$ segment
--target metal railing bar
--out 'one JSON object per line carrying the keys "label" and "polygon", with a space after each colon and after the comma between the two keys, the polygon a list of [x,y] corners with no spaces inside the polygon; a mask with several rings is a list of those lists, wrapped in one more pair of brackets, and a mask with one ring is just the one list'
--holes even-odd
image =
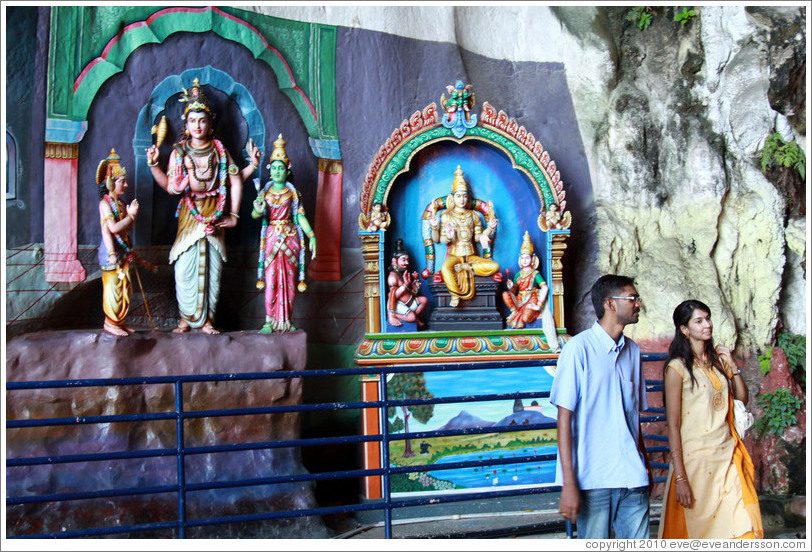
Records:
{"label": "metal railing bar", "polygon": [[456,430],[431,430],[416,432],[394,434],[390,438],[394,440],[421,439],[436,437],[453,436],[470,435],[492,433],[509,433],[550,429],[556,429],[556,422],[546,422],[544,423],[520,425],[495,426],[468,428]]}
{"label": "metal railing bar", "polygon": [[170,493],[176,493],[179,489],[178,485],[164,485],[166,486],[148,487],[134,487],[117,489],[64,493],[57,493],[53,494],[21,497],[6,497],[6,505],[34,504],[39,503],[104,498],[112,498],[125,496],[155,494]]}
{"label": "metal railing bar", "polygon": [[125,459],[157,458],[160,457],[173,456],[177,453],[175,449],[146,449],[135,451],[125,451],[106,453],[95,453],[21,458],[6,458],[6,467],[18,467],[38,465],[82,462]]}
{"label": "metal railing bar", "polygon": [[463,493],[447,496],[436,496],[388,501],[391,506],[387,506],[387,499],[375,503],[357,504],[343,506],[321,507],[307,509],[226,516],[190,520],[186,522],[187,527],[194,527],[241,522],[250,522],[281,518],[334,514],[355,511],[385,510],[389,507],[393,509],[441,503],[459,502],[491,497],[498,498],[520,495],[540,494],[560,491],[560,487],[531,487],[523,489],[512,489],[501,491],[494,491]]}
{"label": "metal railing bar", "polygon": [[198,375],[150,376],[123,378],[93,378],[74,380],[46,380],[30,382],[6,382],[6,390],[27,390],[49,388],[70,388],[127,385],[146,385],[184,383],[196,383],[272,379],[285,379],[361,375],[374,375],[419,372],[474,370],[481,370],[506,367],[531,367],[557,364],[554,360],[542,359],[541,360],[488,362],[479,364],[464,363],[368,366],[361,368],[322,369],[300,371],[248,372],[237,373]]}
{"label": "metal railing bar", "polygon": [[170,413],[153,413],[131,414],[86,416],[82,416],[51,418],[40,418],[25,420],[11,420],[6,422],[6,428],[12,429],[51,426],[74,425],[105,423],[150,421],[163,420],[174,420],[177,414],[169,412]]}
{"label": "metal railing bar", "polygon": [[92,536],[97,536],[118,534],[132,532],[142,532],[146,531],[170,529],[174,530],[179,528],[179,521],[173,521],[171,522],[158,522],[141,524],[126,526],[122,526],[64,531],[26,535],[6,536],[10,539],[33,539],[56,538],[78,538]]}
{"label": "metal railing bar", "polygon": [[391,474],[418,472],[437,471],[462,468],[520,464],[535,462],[554,461],[557,455],[556,453],[548,453],[539,455],[530,455],[508,458],[481,460],[473,460],[430,465],[424,464],[412,466],[398,466],[389,468]]}

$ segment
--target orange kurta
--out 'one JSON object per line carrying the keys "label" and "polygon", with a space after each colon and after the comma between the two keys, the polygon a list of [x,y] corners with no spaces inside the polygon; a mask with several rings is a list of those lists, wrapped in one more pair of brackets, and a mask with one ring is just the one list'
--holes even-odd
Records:
{"label": "orange kurta", "polygon": [[693,372],[697,381],[691,389],[691,379],[682,361],[676,358],[667,366],[681,375],[683,383],[682,391],[681,444],[686,474],[696,501],[692,508],[684,508],[677,502],[672,464],[669,471],[658,538],[762,538],[763,532],[760,510],[754,485],[754,469],[752,461],[735,429],[733,415],[733,397],[726,378],[718,371],[695,362]]}

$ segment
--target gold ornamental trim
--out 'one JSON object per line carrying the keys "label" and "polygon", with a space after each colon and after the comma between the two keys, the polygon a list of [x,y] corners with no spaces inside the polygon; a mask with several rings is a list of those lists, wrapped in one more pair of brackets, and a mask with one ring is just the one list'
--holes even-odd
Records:
{"label": "gold ornamental trim", "polygon": [[45,153],[45,159],[78,159],[79,147],[78,143],[70,143],[46,142]]}

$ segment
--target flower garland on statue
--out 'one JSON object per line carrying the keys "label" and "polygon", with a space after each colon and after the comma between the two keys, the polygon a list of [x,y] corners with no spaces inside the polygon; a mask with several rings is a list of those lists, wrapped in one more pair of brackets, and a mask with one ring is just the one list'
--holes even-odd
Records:
{"label": "flower garland on statue", "polygon": [[[184,203],[194,218],[200,223],[205,225],[205,234],[213,234],[215,230],[213,223],[223,215],[227,191],[226,183],[227,165],[227,156],[224,146],[216,139],[212,141],[219,157],[219,169],[218,174],[220,183],[218,189],[218,201],[215,213],[209,217],[203,217],[198,210],[192,197],[188,185],[184,193],[183,197],[179,203],[174,217],[178,218],[181,208]],[[176,150],[176,166],[180,168],[185,180],[188,178],[187,170],[183,162],[183,155],[180,151]]]}
{"label": "flower garland on statue", "polygon": [[[120,211],[118,207],[119,201],[116,199],[111,198],[109,194],[105,194],[104,198],[108,203],[116,221],[122,220],[119,217]],[[123,250],[126,256],[129,257],[133,252],[128,239],[126,240],[117,233],[112,233],[116,240]]]}

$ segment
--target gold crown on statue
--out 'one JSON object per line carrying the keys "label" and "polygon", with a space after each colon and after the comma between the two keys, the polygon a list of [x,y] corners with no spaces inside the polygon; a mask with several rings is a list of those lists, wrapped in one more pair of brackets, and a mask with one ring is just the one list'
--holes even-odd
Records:
{"label": "gold crown on statue", "polygon": [[126,177],[126,169],[120,163],[121,158],[116,152],[114,148],[111,148],[110,154],[100,162],[97,169],[96,182],[99,185],[104,182],[108,190],[113,191],[115,181],[121,177]]}
{"label": "gold crown on statue", "polygon": [[525,254],[529,255],[533,255],[534,249],[530,237],[529,232],[525,231],[522,244],[520,250],[520,254],[524,255]]}
{"label": "gold crown on statue", "polygon": [[455,176],[452,187],[452,193],[463,192],[467,192],[468,190],[467,185],[463,177],[463,172],[459,164],[457,168],[454,173]]}
{"label": "gold crown on statue", "polygon": [[193,84],[188,91],[184,88],[182,88],[183,92],[179,101],[188,103],[184,110],[182,118],[185,120],[187,115],[190,111],[205,111],[212,119],[214,116],[210,108],[209,101],[202,88],[199,84],[199,80],[196,76],[193,81]]}
{"label": "gold crown on statue", "polygon": [[281,133],[278,137],[273,144],[274,148],[270,157],[270,162],[276,161],[278,160],[284,162],[286,166],[290,166],[290,161],[286,153],[285,147],[286,143]]}

